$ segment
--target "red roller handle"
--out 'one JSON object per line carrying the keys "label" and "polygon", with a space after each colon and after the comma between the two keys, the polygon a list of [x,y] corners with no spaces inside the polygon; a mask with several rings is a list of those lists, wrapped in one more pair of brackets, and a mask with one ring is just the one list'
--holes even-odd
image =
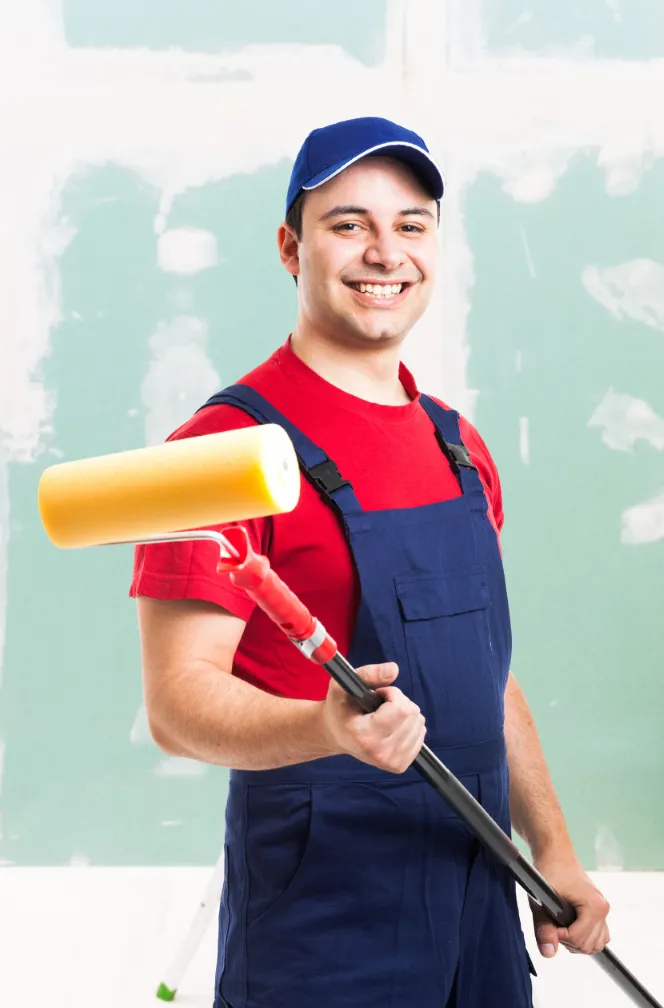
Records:
{"label": "red roller handle", "polygon": [[306,607],[270,567],[270,562],[266,557],[253,552],[246,530],[240,526],[233,526],[225,529],[223,535],[237,554],[236,558],[221,558],[217,568],[218,572],[228,572],[234,585],[242,589],[286,634],[294,643],[312,642],[312,647],[306,649],[307,656],[322,664],[330,660],[337,652],[337,646],[335,642],[314,618]]}

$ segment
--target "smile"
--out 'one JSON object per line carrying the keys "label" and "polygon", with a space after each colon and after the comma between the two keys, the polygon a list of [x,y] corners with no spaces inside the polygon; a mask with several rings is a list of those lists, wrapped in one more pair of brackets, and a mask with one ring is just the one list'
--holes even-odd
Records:
{"label": "smile", "polygon": [[359,282],[355,283],[345,282],[346,286],[363,302],[369,305],[391,307],[401,303],[405,298],[412,285],[408,282],[389,284],[382,284]]}

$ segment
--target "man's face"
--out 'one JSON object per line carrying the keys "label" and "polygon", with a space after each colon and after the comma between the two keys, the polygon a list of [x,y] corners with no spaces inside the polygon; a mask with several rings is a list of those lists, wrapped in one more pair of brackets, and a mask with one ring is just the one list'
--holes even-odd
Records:
{"label": "man's face", "polygon": [[430,302],[438,251],[436,202],[422,186],[415,174],[403,163],[390,158],[366,157],[317,189],[307,192],[304,202],[301,240],[297,249],[297,268],[301,310],[307,322],[337,342],[355,345],[400,343]]}

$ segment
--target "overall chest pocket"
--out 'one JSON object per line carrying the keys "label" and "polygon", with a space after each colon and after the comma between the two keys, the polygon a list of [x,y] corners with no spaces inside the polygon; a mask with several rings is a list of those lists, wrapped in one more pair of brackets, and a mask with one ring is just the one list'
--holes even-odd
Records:
{"label": "overall chest pocket", "polygon": [[491,599],[485,566],[475,566],[443,573],[397,576],[394,580],[403,627],[406,649],[412,682],[412,698],[422,710],[427,721],[427,742],[434,746],[466,746],[486,741],[502,731],[504,682],[494,655],[489,614]]}

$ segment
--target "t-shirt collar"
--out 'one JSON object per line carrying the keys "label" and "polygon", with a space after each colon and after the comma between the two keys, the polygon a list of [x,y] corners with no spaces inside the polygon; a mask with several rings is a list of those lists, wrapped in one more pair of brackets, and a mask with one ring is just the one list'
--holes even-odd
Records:
{"label": "t-shirt collar", "polygon": [[298,385],[301,393],[315,399],[319,410],[329,410],[344,409],[370,416],[385,422],[397,423],[407,421],[418,412],[420,394],[413,375],[401,361],[399,368],[399,379],[412,402],[401,405],[387,405],[374,403],[346,392],[329,382],[312,369],[296,355],[292,348],[289,335],[288,341],[276,352],[276,360],[284,375],[289,381]]}

